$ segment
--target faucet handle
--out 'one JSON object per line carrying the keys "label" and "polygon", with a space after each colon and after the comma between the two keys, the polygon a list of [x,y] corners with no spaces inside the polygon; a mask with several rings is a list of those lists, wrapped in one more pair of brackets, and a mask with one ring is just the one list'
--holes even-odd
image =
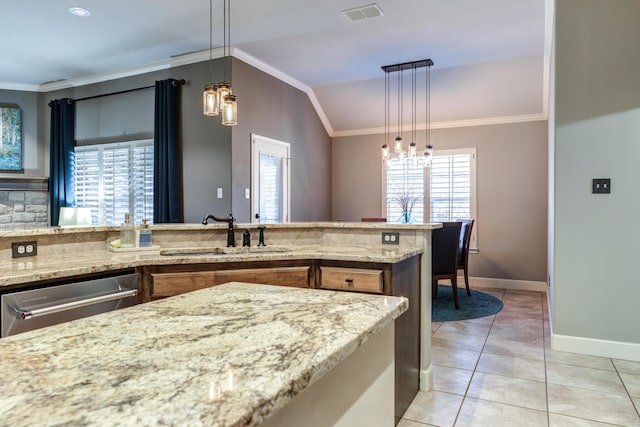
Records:
{"label": "faucet handle", "polygon": [[264,231],[266,227],[263,225],[261,225],[256,228],[259,230],[259,241],[258,246],[266,246],[264,239]]}

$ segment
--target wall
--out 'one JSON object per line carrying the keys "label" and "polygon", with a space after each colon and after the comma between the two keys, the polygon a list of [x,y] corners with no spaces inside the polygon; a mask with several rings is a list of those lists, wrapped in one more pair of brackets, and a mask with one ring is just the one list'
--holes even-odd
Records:
{"label": "wall", "polygon": [[0,172],[0,179],[3,177],[43,177],[47,176],[49,163],[48,155],[46,158],[43,150],[44,146],[43,141],[43,136],[38,125],[39,106],[41,103],[41,95],[35,92],[30,92],[10,90],[0,90],[0,106],[20,107],[22,111],[22,118],[23,163],[24,173],[6,173]]}
{"label": "wall", "polygon": [[[234,60],[233,89],[238,98],[239,123],[237,127],[222,126],[219,117],[207,117],[202,114],[202,91],[204,84],[211,80],[209,61],[83,86],[67,88],[42,94],[14,91],[0,91],[1,102],[19,104],[24,110],[25,144],[29,150],[25,155],[27,165],[34,165],[33,174],[46,177],[49,173],[49,133],[50,121],[48,101],[68,97],[76,99],[152,85],[155,81],[168,78],[185,79],[186,83],[182,88],[182,145],[184,212],[184,222],[200,222],[208,212],[223,216],[232,211],[239,221],[249,222],[249,200],[245,199],[244,189],[250,187],[250,134],[254,133],[292,143],[292,192],[291,215],[293,221],[321,221],[330,219],[331,147],[330,140],[306,94],[238,60]],[[153,129],[154,89],[77,102],[76,136],[80,141],[100,139],[104,141],[115,140],[131,134],[151,136]],[[217,59],[214,66],[214,81],[222,80],[224,59]],[[220,200],[216,196],[216,188],[222,188],[224,197]]]}
{"label": "wall", "polygon": [[234,60],[233,69],[233,91],[238,97],[238,125],[233,128],[232,160],[233,202],[233,214],[240,222],[250,222],[250,200],[245,198],[245,188],[250,188],[250,168],[251,134],[254,133],[291,144],[291,221],[328,221],[331,217],[331,142],[306,93],[299,90],[238,60]]}
{"label": "wall", "polygon": [[[640,228],[634,222],[640,215],[640,167],[640,48],[640,3],[636,0],[556,0],[555,103],[555,214],[554,244],[553,347],[640,360],[640,312],[637,307],[640,296],[640,271],[634,268],[640,249]],[[611,195],[591,195],[591,178],[612,178]]]}
{"label": "wall", "polygon": [[[469,275],[476,277],[546,282],[547,260],[547,121],[446,129],[431,129],[431,139],[436,150],[471,147],[477,147],[477,224],[479,253],[470,255]],[[383,143],[383,134],[376,135],[334,138],[332,151],[334,184],[332,188],[332,216],[334,220],[359,221],[361,217],[381,217],[382,209],[382,164],[380,160],[380,148]],[[423,140],[424,134],[418,133],[418,141]]]}

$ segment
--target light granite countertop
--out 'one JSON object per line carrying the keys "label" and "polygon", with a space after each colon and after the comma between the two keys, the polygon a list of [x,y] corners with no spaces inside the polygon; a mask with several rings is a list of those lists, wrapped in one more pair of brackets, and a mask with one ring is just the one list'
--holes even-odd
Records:
{"label": "light granite countertop", "polygon": [[[112,252],[105,241],[103,247],[80,253],[76,252],[42,255],[0,262],[0,289],[4,287],[88,274],[99,273],[151,265],[166,265],[229,262],[290,260],[303,259],[319,259],[387,263],[395,263],[423,253],[423,249],[415,247],[315,245],[302,246],[252,247],[250,251],[246,248],[215,248],[225,252],[206,255],[196,255],[190,254],[167,256],[161,255],[161,250],[148,251]],[[207,249],[199,246],[199,250]]]}
{"label": "light granite countertop", "polygon": [[409,308],[405,298],[238,283],[231,283],[0,339],[0,364],[3,374],[0,383],[0,418],[3,424],[18,426],[47,425],[139,425],[254,426],[282,407]]}

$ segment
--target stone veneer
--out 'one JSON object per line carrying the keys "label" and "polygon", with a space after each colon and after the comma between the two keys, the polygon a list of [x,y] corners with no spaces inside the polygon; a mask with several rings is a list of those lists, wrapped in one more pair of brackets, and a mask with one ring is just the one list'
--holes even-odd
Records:
{"label": "stone veneer", "polygon": [[39,228],[48,226],[48,219],[49,199],[47,191],[19,190],[0,190],[0,228],[9,229]]}

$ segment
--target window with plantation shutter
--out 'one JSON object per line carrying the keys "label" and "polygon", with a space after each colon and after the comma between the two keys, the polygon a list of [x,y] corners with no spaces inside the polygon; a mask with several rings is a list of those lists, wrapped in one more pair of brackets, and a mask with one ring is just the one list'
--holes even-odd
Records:
{"label": "window with plantation shutter", "polygon": [[125,213],[130,213],[132,222],[139,225],[144,217],[152,221],[153,215],[153,140],[143,140],[81,146],[75,146],[74,185],[76,206],[91,208],[93,223],[103,225],[118,225],[123,222]]}
{"label": "window with plantation shutter", "polygon": [[[464,218],[476,218],[476,148],[467,149],[443,150],[435,150],[430,169],[426,169],[428,177],[424,176],[425,168],[410,160],[393,159],[388,161],[385,171],[386,207],[387,222],[406,222],[402,212],[409,207],[409,222],[446,222]],[[478,222],[476,221],[472,231],[471,249],[477,249],[477,234]],[[425,193],[425,182],[429,190]]]}

